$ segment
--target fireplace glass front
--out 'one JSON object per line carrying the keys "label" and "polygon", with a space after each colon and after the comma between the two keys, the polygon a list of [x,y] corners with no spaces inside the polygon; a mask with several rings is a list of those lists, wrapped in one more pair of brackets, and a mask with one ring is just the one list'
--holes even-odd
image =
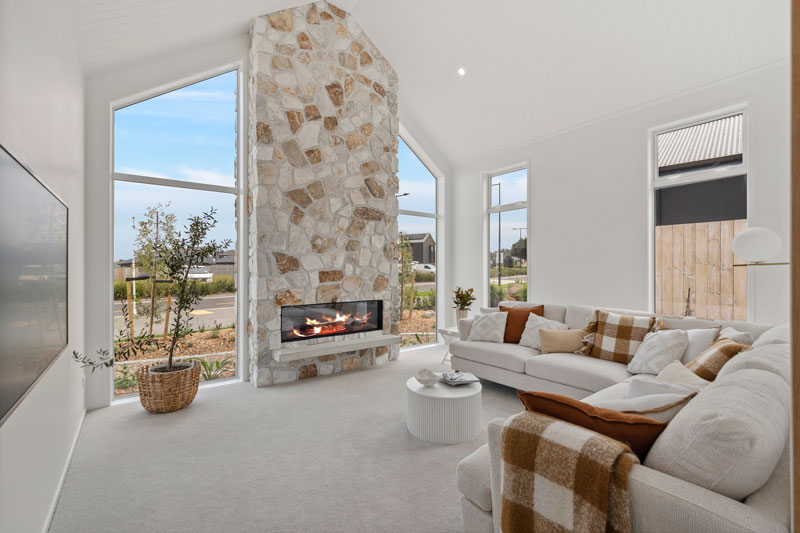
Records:
{"label": "fireplace glass front", "polygon": [[380,299],[350,302],[337,302],[321,304],[313,304],[281,307],[281,342],[289,342],[315,338],[343,335],[373,331],[383,329],[383,303]]}

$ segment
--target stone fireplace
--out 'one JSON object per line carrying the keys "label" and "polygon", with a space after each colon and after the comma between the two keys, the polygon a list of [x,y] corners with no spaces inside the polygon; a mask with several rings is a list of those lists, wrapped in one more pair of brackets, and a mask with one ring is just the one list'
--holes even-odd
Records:
{"label": "stone fireplace", "polygon": [[250,372],[253,385],[263,386],[382,364],[399,356],[398,315],[397,180],[397,77],[392,67],[349,14],[331,4],[319,2],[255,18],[250,30],[249,185],[250,292],[249,313]]}

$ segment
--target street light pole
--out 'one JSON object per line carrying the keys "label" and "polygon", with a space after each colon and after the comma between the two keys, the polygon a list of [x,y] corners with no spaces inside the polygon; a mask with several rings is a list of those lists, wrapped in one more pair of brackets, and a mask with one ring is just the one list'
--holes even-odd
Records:
{"label": "street light pole", "polygon": [[[502,266],[501,253],[501,212],[498,211],[498,249],[497,253],[498,275],[498,288],[501,287]],[[502,204],[501,199],[501,183],[491,184],[492,187],[497,186],[498,188],[498,206]]]}

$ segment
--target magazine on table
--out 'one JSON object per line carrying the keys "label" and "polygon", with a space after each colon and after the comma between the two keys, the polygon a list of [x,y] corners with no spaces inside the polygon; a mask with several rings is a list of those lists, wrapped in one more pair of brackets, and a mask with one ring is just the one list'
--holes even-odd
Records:
{"label": "magazine on table", "polygon": [[459,372],[453,372],[449,373],[441,373],[441,381],[449,385],[454,386],[465,384],[474,383],[478,383],[479,379],[475,375],[471,373]]}

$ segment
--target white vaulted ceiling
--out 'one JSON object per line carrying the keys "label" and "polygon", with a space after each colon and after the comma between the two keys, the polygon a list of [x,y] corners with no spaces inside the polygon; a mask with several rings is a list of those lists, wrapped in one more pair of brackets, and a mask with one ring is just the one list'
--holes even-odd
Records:
{"label": "white vaulted ceiling", "polygon": [[[362,27],[393,64],[400,78],[400,120],[414,124],[452,166],[569,128],[786,59],[789,53],[789,0],[525,0],[341,0],[335,4],[352,12]],[[70,0],[75,2],[75,18],[88,74],[229,36],[245,33],[252,17],[306,2],[282,0]],[[457,76],[459,66],[467,70],[465,77]]]}

